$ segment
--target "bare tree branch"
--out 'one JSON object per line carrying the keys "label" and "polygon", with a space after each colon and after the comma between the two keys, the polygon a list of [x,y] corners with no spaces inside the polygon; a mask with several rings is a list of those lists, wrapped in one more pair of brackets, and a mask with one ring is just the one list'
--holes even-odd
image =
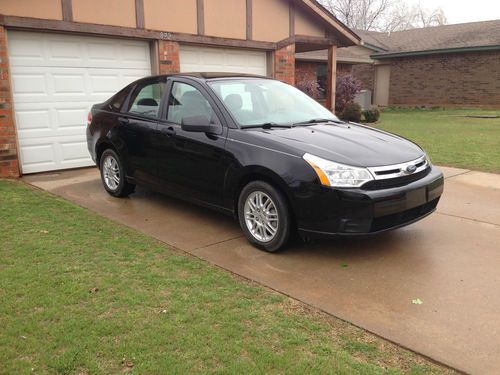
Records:
{"label": "bare tree branch", "polygon": [[446,16],[441,8],[437,8],[433,10],[428,10],[423,8],[419,5],[410,6],[403,0],[319,0],[323,5],[338,18],[348,26],[353,29],[386,31],[396,31],[422,27],[442,25],[447,23]]}

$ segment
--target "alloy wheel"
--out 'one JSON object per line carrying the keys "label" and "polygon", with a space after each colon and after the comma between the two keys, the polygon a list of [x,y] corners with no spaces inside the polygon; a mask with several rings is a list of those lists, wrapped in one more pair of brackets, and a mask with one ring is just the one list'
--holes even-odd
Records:
{"label": "alloy wheel", "polygon": [[268,242],[273,240],[278,232],[279,224],[279,218],[276,206],[272,199],[268,195],[261,191],[255,191],[249,194],[245,202],[244,209],[245,222],[248,229],[254,238],[262,242]]}
{"label": "alloy wheel", "polygon": [[117,189],[119,185],[120,181],[120,169],[117,160],[111,155],[106,155],[105,159],[103,163],[103,174],[104,180],[108,188],[113,191]]}

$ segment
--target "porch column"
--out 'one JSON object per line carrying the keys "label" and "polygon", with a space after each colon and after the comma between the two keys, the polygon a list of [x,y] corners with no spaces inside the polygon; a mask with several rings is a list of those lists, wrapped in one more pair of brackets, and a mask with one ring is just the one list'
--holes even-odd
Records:
{"label": "porch column", "polygon": [[335,107],[336,85],[336,78],[337,46],[330,46],[328,49],[328,67],[327,94],[326,107],[334,113],[335,113]]}
{"label": "porch column", "polygon": [[274,51],[274,78],[283,81],[292,85],[295,85],[295,44],[291,44]]}

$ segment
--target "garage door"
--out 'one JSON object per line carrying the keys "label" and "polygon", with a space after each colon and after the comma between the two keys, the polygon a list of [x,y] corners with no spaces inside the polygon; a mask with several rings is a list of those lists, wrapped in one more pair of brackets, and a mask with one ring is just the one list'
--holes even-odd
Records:
{"label": "garage door", "polygon": [[20,150],[21,169],[23,173],[29,173],[93,165],[87,150],[85,130],[88,111],[93,104],[106,100],[127,84],[151,73],[150,54],[148,42],[67,35],[10,31],[8,35],[8,47],[11,72],[15,114]]}
{"label": "garage door", "polygon": [[180,63],[182,72],[229,72],[266,75],[267,71],[267,65],[266,52],[249,50],[216,48],[212,48],[193,46],[181,46],[180,53]]}

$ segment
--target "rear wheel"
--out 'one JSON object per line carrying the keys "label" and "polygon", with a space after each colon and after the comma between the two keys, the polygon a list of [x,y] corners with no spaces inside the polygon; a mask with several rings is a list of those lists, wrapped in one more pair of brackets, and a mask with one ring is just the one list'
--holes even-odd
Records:
{"label": "rear wheel", "polygon": [[271,252],[279,251],[288,241],[291,230],[291,221],[289,207],[282,193],[269,184],[263,181],[254,181],[245,186],[240,195],[238,205],[238,213],[240,225],[247,239],[258,248]]}
{"label": "rear wheel", "polygon": [[113,196],[118,197],[123,197],[127,196],[133,192],[135,188],[135,185],[131,184],[126,181],[125,172],[123,165],[117,153],[111,149],[107,149],[102,153],[100,160],[100,167],[101,179],[106,191]]}

